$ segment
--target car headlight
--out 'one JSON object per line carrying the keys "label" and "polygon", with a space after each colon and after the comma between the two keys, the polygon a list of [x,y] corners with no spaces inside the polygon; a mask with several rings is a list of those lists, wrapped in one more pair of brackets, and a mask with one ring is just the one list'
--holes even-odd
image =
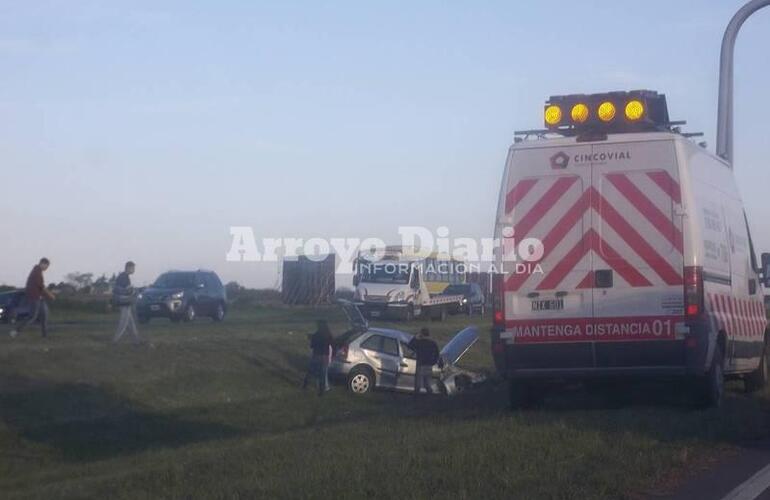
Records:
{"label": "car headlight", "polygon": [[4,308],[2,307],[0,307],[0,314],[1,316],[4,312]]}
{"label": "car headlight", "polygon": [[139,293],[137,296],[137,300],[142,301],[144,297],[142,293]]}
{"label": "car headlight", "polygon": [[180,299],[184,296],[184,292],[182,291],[180,292],[178,292],[171,294],[170,298],[173,299]]}
{"label": "car headlight", "polygon": [[469,303],[468,302],[468,300],[469,299],[466,298],[462,299],[462,303],[465,304]]}
{"label": "car headlight", "polygon": [[399,301],[403,301],[405,297],[405,293],[404,291],[400,291],[393,296],[393,300],[397,302]]}

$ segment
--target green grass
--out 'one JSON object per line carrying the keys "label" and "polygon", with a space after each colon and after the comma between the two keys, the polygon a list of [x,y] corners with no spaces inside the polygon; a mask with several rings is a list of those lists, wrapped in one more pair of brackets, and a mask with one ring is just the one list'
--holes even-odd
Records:
{"label": "green grass", "polygon": [[[691,411],[674,390],[635,386],[632,404],[614,410],[597,397],[572,389],[550,395],[541,409],[524,412],[507,411],[505,386],[493,383],[452,400],[440,399],[417,404],[407,395],[382,392],[355,398],[338,386],[324,398],[298,390],[307,357],[306,336],[317,317],[328,317],[336,334],[344,330],[343,316],[334,309],[294,309],[268,308],[234,313],[221,325],[203,319],[190,325],[157,320],[142,329],[149,345],[110,345],[116,316],[55,310],[52,337],[43,341],[32,328],[12,342],[0,328],[0,491],[1,498],[330,498],[395,497],[421,499],[439,495],[448,498],[627,498],[657,490],[748,440],[764,436],[768,402],[765,396],[747,397],[734,386],[722,411]],[[464,360],[465,366],[491,371],[488,341],[485,334]],[[435,338],[444,342],[468,320],[457,316],[446,323],[430,323]],[[421,323],[397,325],[415,331]]]}

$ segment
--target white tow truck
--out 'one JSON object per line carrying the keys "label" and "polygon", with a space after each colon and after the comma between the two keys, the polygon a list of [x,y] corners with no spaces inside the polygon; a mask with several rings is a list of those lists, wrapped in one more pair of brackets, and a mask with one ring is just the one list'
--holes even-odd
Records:
{"label": "white tow truck", "polygon": [[464,282],[464,274],[458,262],[441,254],[420,255],[407,248],[401,247],[388,247],[380,258],[364,257],[360,256],[356,261],[356,271],[354,277],[355,294],[354,299],[355,303],[367,318],[389,318],[409,320],[419,317],[428,317],[442,322],[449,313],[461,308],[464,295],[447,295],[442,293],[445,288],[451,284]]}

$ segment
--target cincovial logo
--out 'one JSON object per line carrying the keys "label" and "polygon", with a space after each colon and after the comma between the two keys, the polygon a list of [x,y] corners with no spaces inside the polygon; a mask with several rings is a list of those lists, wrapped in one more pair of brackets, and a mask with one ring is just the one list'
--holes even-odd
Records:
{"label": "cincovial logo", "polygon": [[626,160],[630,160],[631,156],[629,151],[617,151],[613,152],[600,152],[588,154],[577,154],[573,157],[575,164],[596,163],[611,161]]}
{"label": "cincovial logo", "polygon": [[563,169],[567,167],[569,163],[570,157],[565,153],[561,151],[550,157],[550,163],[552,169]]}

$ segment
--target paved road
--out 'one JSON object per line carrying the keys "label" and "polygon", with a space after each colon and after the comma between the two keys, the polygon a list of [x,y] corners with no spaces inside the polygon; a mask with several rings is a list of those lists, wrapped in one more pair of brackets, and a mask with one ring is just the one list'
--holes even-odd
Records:
{"label": "paved road", "polygon": [[656,499],[675,500],[770,500],[770,440],[745,445],[738,454],[713,469],[701,472],[686,482],[683,486],[675,495],[664,497],[652,497]]}

